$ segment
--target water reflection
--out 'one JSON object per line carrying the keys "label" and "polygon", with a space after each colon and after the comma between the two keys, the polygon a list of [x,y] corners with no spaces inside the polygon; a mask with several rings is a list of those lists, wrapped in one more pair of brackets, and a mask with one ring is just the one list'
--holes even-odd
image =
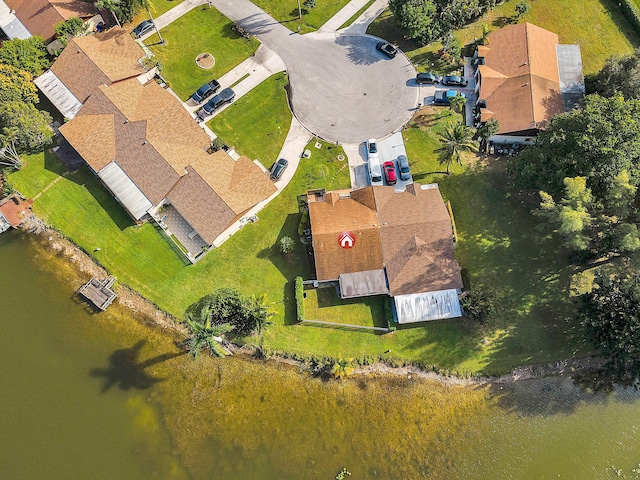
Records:
{"label": "water reflection", "polygon": [[163,354],[144,361],[139,360],[140,353],[142,348],[145,344],[147,340],[141,340],[131,347],[114,351],[109,358],[109,367],[92,369],[89,374],[93,377],[103,377],[104,381],[101,392],[105,393],[115,386],[122,390],[128,390],[135,389],[140,390],[147,389],[165,379],[155,377],[145,371],[147,368],[173,358],[184,355],[189,352],[183,351]]}

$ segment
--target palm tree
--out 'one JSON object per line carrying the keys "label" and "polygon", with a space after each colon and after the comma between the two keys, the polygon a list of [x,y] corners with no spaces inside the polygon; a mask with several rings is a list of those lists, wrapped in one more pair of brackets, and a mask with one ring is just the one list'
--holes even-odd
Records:
{"label": "palm tree", "polygon": [[442,146],[436,150],[440,155],[440,163],[446,166],[446,174],[450,176],[450,165],[454,161],[462,166],[462,155],[464,152],[477,151],[477,144],[473,139],[473,130],[462,123],[458,123],[454,125],[448,125],[444,133],[439,134],[439,138],[442,142]]}
{"label": "palm tree", "polygon": [[195,359],[203,349],[209,349],[210,354],[219,357],[223,357],[225,353],[221,345],[222,340],[222,335],[232,330],[233,326],[228,323],[217,325],[212,324],[212,318],[210,306],[205,306],[200,312],[198,316],[191,313],[187,313],[185,321],[191,333],[183,345],[187,347]]}
{"label": "palm tree", "polygon": [[152,16],[151,11],[152,6],[150,0],[134,0],[135,4],[139,5],[142,8],[146,10],[148,14],[150,19],[153,23],[156,31],[159,37],[160,42],[161,46],[165,44],[165,41],[162,36],[159,29],[158,29]]}
{"label": "palm tree", "polygon": [[461,113],[463,107],[466,103],[466,99],[463,95],[457,94],[456,96],[449,98],[449,103],[452,110],[457,113]]}
{"label": "palm tree", "polygon": [[117,13],[119,11],[120,5],[121,0],[99,0],[94,3],[95,8],[108,10],[111,13],[119,27],[121,26]]}
{"label": "palm tree", "polygon": [[273,312],[265,294],[263,294],[257,298],[255,295],[251,297],[248,307],[249,313],[255,320],[255,330],[257,334],[260,334],[265,325],[268,324],[274,313]]}
{"label": "palm tree", "polygon": [[344,377],[348,376],[353,373],[354,369],[352,365],[352,359],[346,360],[341,358],[332,366],[332,373],[335,378],[343,379]]}
{"label": "palm tree", "polygon": [[483,151],[486,153],[488,145],[489,138],[498,133],[500,126],[498,120],[494,119],[490,119],[482,124],[477,128],[476,132],[475,137],[479,139]]}

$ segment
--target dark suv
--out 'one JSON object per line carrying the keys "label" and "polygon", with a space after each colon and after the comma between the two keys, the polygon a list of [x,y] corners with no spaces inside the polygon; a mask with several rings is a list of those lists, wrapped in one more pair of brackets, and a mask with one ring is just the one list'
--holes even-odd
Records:
{"label": "dark suv", "polygon": [[145,20],[134,28],[132,32],[136,38],[139,38],[143,36],[152,30],[155,26],[152,20]]}
{"label": "dark suv", "polygon": [[220,89],[220,85],[218,81],[214,79],[199,88],[191,97],[191,98],[196,104],[200,104],[207,98],[215,93]]}
{"label": "dark suv", "polygon": [[199,119],[203,119],[207,116],[212,114],[215,110],[222,106],[223,104],[231,102],[235,96],[235,92],[230,88],[225,88],[218,94],[213,97],[199,110],[198,115]]}
{"label": "dark suv", "polygon": [[271,180],[279,180],[288,165],[288,161],[286,159],[280,158],[272,167],[270,172],[270,176]]}
{"label": "dark suv", "polygon": [[441,80],[440,76],[437,75],[430,72],[421,72],[423,73],[418,73],[416,77],[416,80],[418,84],[438,84]]}

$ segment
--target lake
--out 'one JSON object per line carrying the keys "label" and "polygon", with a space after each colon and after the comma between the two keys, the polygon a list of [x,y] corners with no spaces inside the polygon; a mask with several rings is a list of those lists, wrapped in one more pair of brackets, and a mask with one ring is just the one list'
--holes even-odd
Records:
{"label": "lake", "polygon": [[10,231],[0,236],[0,379],[0,479],[331,479],[345,466],[355,479],[533,479],[554,478],[583,479],[640,478],[634,469],[640,468],[640,396],[635,390],[619,390],[610,395],[586,393],[573,385],[571,379],[560,377],[521,382],[511,385],[461,387],[423,381],[409,376],[352,377],[342,382],[311,377],[290,365],[239,358],[214,359],[204,355],[194,360],[175,345],[181,338],[143,324],[116,304],[100,315],[93,313],[73,295],[81,283],[69,259],[50,253],[29,237]]}

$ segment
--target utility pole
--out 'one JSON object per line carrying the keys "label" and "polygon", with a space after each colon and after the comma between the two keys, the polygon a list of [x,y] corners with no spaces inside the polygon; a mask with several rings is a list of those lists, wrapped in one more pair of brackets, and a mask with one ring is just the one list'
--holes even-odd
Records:
{"label": "utility pole", "polygon": [[301,7],[300,0],[298,0],[298,5],[299,15],[299,19],[302,19]]}

